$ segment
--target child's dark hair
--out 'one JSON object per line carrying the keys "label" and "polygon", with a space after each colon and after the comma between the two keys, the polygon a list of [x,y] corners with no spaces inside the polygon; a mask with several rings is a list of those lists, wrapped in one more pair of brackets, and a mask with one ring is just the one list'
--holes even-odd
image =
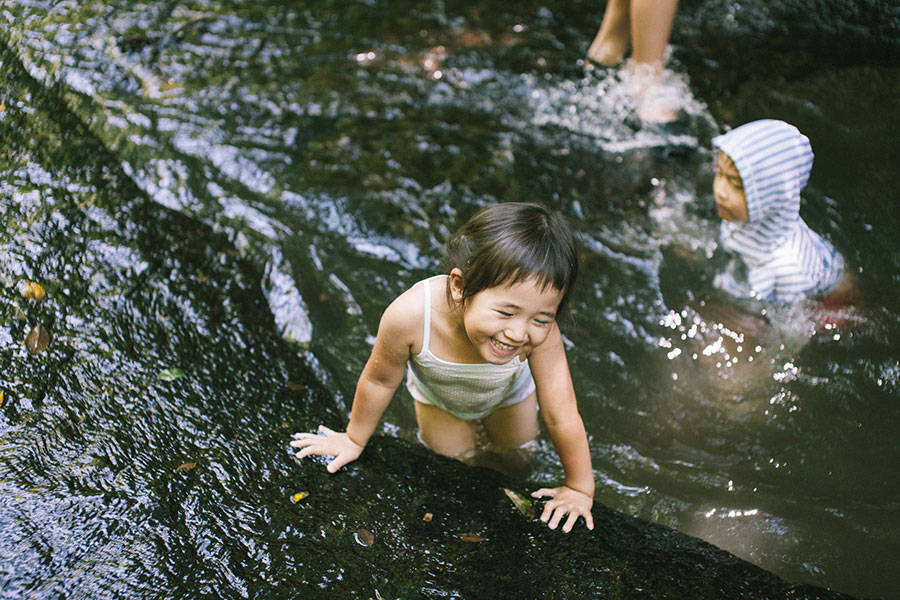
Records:
{"label": "child's dark hair", "polygon": [[531,203],[500,203],[481,209],[449,240],[443,265],[443,272],[447,273],[458,267],[463,273],[463,301],[488,288],[503,285],[511,285],[535,277],[542,289],[550,287],[564,293],[557,312],[558,316],[563,313],[578,274],[578,252],[575,234],[563,215],[540,205]]}

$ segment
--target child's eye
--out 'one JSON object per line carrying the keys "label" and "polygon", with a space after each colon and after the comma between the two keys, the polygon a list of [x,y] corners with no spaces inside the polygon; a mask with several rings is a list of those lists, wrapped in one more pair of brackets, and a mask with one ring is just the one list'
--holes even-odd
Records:
{"label": "child's eye", "polygon": [[552,323],[551,322],[550,320],[540,319],[535,319],[535,322],[541,326],[547,326]]}
{"label": "child's eye", "polygon": [[502,316],[505,317],[511,317],[512,315],[512,313],[507,312],[499,310],[495,311]]}

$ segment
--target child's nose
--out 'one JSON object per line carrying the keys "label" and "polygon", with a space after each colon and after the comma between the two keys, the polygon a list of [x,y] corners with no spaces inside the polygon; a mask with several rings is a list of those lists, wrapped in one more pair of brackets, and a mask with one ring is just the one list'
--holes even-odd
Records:
{"label": "child's nose", "polygon": [[505,333],[511,342],[520,343],[524,341],[527,334],[526,333],[527,328],[525,324],[518,321],[510,324]]}

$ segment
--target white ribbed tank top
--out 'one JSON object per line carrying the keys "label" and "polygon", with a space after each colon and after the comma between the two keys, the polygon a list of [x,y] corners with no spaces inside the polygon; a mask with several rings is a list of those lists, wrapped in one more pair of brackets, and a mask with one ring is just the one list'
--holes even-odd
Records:
{"label": "white ribbed tank top", "polygon": [[522,361],[518,355],[503,365],[487,363],[455,363],[443,360],[433,354],[429,349],[431,318],[431,281],[444,275],[440,275],[418,282],[424,286],[425,308],[422,350],[408,361],[407,388],[415,400],[444,409],[460,419],[473,420],[484,418],[512,397],[522,399],[534,391],[534,384],[527,360]]}

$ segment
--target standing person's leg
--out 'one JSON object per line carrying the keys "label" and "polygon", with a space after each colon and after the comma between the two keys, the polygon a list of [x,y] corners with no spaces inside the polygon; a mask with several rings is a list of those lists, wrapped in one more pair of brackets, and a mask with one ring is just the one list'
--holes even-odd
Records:
{"label": "standing person's leg", "polygon": [[631,28],[629,15],[630,9],[629,2],[632,0],[608,0],[600,28],[587,52],[588,59],[605,66],[614,66],[622,60],[628,49],[630,32]]}
{"label": "standing person's leg", "polygon": [[667,83],[665,70],[666,52],[679,0],[631,0],[631,19],[632,53],[628,66],[628,80],[631,94],[635,101],[637,115],[642,121],[656,123],[668,123],[676,120],[680,101],[675,92]]}
{"label": "standing person's leg", "polygon": [[678,5],[678,0],[631,0],[630,18],[631,22],[632,57],[635,62],[650,65],[662,70],[665,63],[665,54]]}

